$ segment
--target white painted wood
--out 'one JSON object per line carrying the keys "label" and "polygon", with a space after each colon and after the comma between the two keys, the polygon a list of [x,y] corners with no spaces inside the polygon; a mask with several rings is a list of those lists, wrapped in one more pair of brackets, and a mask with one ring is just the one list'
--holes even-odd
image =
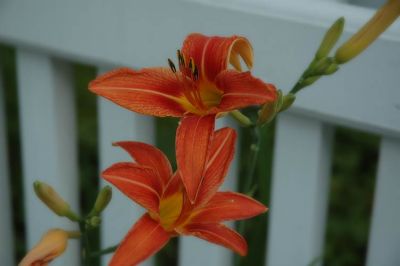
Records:
{"label": "white painted wood", "polygon": [[[150,144],[154,144],[154,118],[140,115],[127,110],[109,101],[99,97],[98,104],[100,159],[100,171],[103,171],[114,163],[124,161],[132,161],[128,154],[120,148],[111,146],[113,142],[126,140],[137,141],[141,141]],[[113,186],[113,197],[111,203],[103,213],[101,232],[101,237],[102,247],[104,248],[118,244],[137,220],[146,211],[141,207],[125,196]],[[153,265],[153,259],[151,258],[140,265],[147,266]],[[103,256],[103,266],[111,259],[111,255]],[[100,73],[104,72],[108,69],[101,67]],[[104,185],[107,183],[103,181],[100,183]]]}
{"label": "white painted wood", "polygon": [[[26,213],[27,244],[30,249],[47,230],[53,227],[59,227],[70,230],[77,228],[76,224],[70,222],[65,218],[58,217],[54,214],[36,198],[32,186],[33,182],[38,179],[44,181],[53,186],[66,201],[70,203],[73,210],[79,211],[79,198],[77,164],[77,149],[75,125],[74,95],[69,67],[64,63],[52,60],[49,56],[33,51],[17,49],[17,63],[19,106],[21,129],[24,191],[24,198]],[[53,265],[79,265],[79,244],[77,240],[69,241],[68,251],[60,258]]]}
{"label": "white painted wood", "polygon": [[[195,266],[201,266],[206,265],[211,266],[232,265],[233,261],[232,252],[225,248],[209,243],[204,240],[194,237],[181,237],[179,245],[179,265],[184,266],[188,265]],[[235,156],[232,162],[227,176],[224,183],[221,187],[220,191],[236,191],[238,172],[238,158],[239,154],[238,149],[239,142],[237,140],[236,145],[236,151]],[[224,117],[217,120],[216,127],[218,129],[224,127],[231,127],[238,131],[238,124],[229,117]],[[228,223],[231,228],[234,223]]]}
{"label": "white painted wood", "polygon": [[288,114],[280,114],[278,119],[275,143],[271,202],[270,209],[269,238],[268,242],[267,261],[267,266],[307,265],[322,254],[324,243],[324,236],[331,160],[332,131],[329,127],[319,121]]}
{"label": "white painted wood", "polygon": [[0,226],[0,256],[1,260],[4,265],[14,265],[14,245],[12,220],[11,197],[11,191],[9,179],[8,151],[6,137],[7,137],[6,130],[5,100],[3,82],[1,68],[0,64],[0,212],[2,215]]}
{"label": "white painted wood", "polygon": [[[100,4],[93,0],[83,1],[75,0],[57,2],[50,0],[38,0],[36,1],[8,1],[2,4],[0,11],[0,40],[18,44],[27,44],[49,50],[59,55],[80,60],[120,65],[151,66],[166,65],[166,59],[173,56],[187,33],[194,32],[223,35],[238,34],[246,35],[251,41],[255,52],[255,74],[277,84],[278,88],[289,90],[311,59],[327,27],[340,16],[346,16],[346,27],[343,39],[348,37],[373,14],[374,10],[350,5],[342,2],[330,1],[314,1],[308,5],[301,1],[266,1],[262,5],[240,1],[227,0],[223,3],[212,0],[202,3],[178,0],[162,1],[158,0],[140,1],[117,0]],[[400,119],[398,114],[400,93],[397,86],[400,82],[400,59],[394,55],[400,54],[400,21],[397,21],[379,41],[372,46],[360,57],[346,65],[334,76],[320,80],[317,85],[306,89],[296,101],[295,110],[333,123],[362,129],[380,134],[395,136],[400,132]],[[385,88],[385,93],[381,94],[381,88]],[[285,44],[285,50],[280,49]]]}
{"label": "white painted wood", "polygon": [[383,137],[381,141],[380,150],[380,154],[376,184],[374,204],[373,212],[367,257],[367,266],[395,266],[400,265],[400,255],[399,251],[400,243],[400,139]]}

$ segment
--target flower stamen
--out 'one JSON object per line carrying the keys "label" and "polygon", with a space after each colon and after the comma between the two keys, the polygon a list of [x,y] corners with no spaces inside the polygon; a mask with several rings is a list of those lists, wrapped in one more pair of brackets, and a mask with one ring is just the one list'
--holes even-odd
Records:
{"label": "flower stamen", "polygon": [[176,73],[176,68],[173,62],[169,57],[168,59],[168,63],[170,68],[173,73]]}

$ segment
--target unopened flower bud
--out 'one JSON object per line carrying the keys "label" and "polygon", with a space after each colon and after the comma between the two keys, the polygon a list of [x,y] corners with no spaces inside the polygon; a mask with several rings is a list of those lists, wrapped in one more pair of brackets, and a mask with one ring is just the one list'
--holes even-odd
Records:
{"label": "unopened flower bud", "polygon": [[283,95],[281,90],[277,90],[278,96],[274,102],[269,102],[263,105],[259,111],[258,114],[258,119],[257,124],[260,125],[271,122],[276,115],[277,113],[280,109],[283,103]]}
{"label": "unopened flower bud", "polygon": [[317,51],[315,56],[317,60],[327,56],[334,46],[340,37],[343,31],[344,23],[345,21],[343,17],[342,17],[335,21],[326,33]]}
{"label": "unopened flower bud", "polygon": [[102,188],[97,197],[96,201],[94,205],[93,210],[94,215],[98,215],[99,214],[106,208],[110,201],[112,197],[112,189],[110,186],[106,186]]}
{"label": "unopened flower bud", "polygon": [[33,185],[34,186],[34,190],[39,199],[50,209],[55,213],[60,216],[68,216],[71,212],[71,210],[69,204],[49,185],[43,182],[37,181],[35,181]]}
{"label": "unopened flower bud", "polygon": [[312,84],[321,77],[319,76],[313,76],[308,78],[307,78],[302,81],[301,83],[303,87],[304,87],[308,86]]}
{"label": "unopened flower bud", "polygon": [[317,76],[324,75],[326,70],[333,64],[334,64],[334,59],[330,57],[325,57],[318,61],[315,66],[311,71],[310,76]]}
{"label": "unopened flower bud", "polygon": [[69,234],[68,232],[61,229],[52,229],[43,235],[42,239],[30,250],[18,265],[21,266],[46,265],[54,259],[61,255],[66,250],[68,242]]}
{"label": "unopened flower bud", "polygon": [[326,69],[325,70],[323,74],[326,75],[330,75],[334,73],[339,69],[339,65],[335,63],[333,63]]}
{"label": "unopened flower bud", "polygon": [[281,107],[279,111],[280,112],[287,110],[294,102],[296,98],[295,94],[289,93],[283,97],[283,102]]}
{"label": "unopened flower bud", "polygon": [[338,63],[342,64],[348,62],[362,52],[380,36],[397,18],[400,14],[400,0],[388,0],[375,14],[363,27],[346,42],[336,51],[335,58]]}

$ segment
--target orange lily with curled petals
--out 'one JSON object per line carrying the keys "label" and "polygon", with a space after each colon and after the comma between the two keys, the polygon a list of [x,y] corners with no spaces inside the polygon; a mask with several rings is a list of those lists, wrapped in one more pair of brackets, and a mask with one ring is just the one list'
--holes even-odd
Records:
{"label": "orange lily with curled petals", "polygon": [[173,237],[180,235],[192,235],[231,249],[241,255],[247,255],[247,244],[243,237],[233,230],[222,224],[223,221],[246,219],[265,212],[267,208],[257,201],[243,194],[232,192],[216,192],[224,179],[234,154],[234,147],[236,136],[235,131],[229,127],[214,131],[215,115],[206,116],[190,116],[183,118],[177,132],[176,146],[178,169],[174,174],[165,155],[155,147],[139,142],[119,142],[115,144],[129,153],[136,162],[130,162],[116,163],[102,173],[103,178],[113,184],[127,196],[148,210],[147,213],[142,216],[122,241],[111,261],[110,265],[136,265],[158,251]]}
{"label": "orange lily with curled petals", "polygon": [[[157,116],[171,116],[180,117],[190,114],[201,115],[214,114],[238,109],[252,105],[259,105],[269,102],[273,102],[277,97],[277,91],[274,85],[266,83],[259,79],[252,76],[250,72],[242,72],[240,56],[250,70],[253,64],[253,53],[251,45],[246,38],[238,36],[227,37],[207,36],[197,33],[188,35],[184,42],[182,49],[178,51],[179,68],[168,58],[169,67],[145,68],[137,71],[126,68],[114,70],[99,77],[89,84],[89,89],[95,93],[108,99],[128,109],[139,113]],[[230,63],[234,69],[227,69]]]}

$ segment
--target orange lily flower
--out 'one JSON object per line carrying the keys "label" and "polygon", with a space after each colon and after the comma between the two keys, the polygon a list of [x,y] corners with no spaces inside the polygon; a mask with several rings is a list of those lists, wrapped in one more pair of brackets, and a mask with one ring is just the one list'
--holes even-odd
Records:
{"label": "orange lily flower", "polygon": [[[178,70],[172,60],[168,59],[169,67],[145,68],[137,71],[126,68],[118,69],[107,73],[97,78],[89,84],[89,89],[93,92],[110,100],[121,106],[133,111],[147,115],[180,117],[188,114],[203,115],[225,112],[253,105],[258,105],[275,101],[277,95],[276,88],[271,84],[265,83],[261,80],[252,76],[250,72],[241,72],[240,56],[250,70],[253,64],[253,53],[251,45],[247,39],[239,36],[225,37],[214,36],[210,37],[195,33],[188,35],[184,42],[182,49],[177,52],[179,66]],[[235,69],[228,69],[229,62]]]}
{"label": "orange lily flower", "polygon": [[119,142],[115,144],[129,153],[136,162],[128,162],[116,163],[102,173],[102,177],[113,184],[127,196],[148,210],[133,227],[124,238],[112,259],[110,265],[136,265],[158,251],[173,237],[180,235],[192,235],[233,250],[243,256],[247,254],[247,244],[244,238],[235,231],[222,224],[223,221],[246,219],[265,212],[267,208],[257,201],[243,194],[232,192],[217,192],[218,188],[222,184],[234,154],[234,145],[236,137],[235,131],[229,127],[214,131],[215,115],[206,116],[188,116],[183,118],[177,131],[176,142],[176,149],[178,170],[173,174],[169,161],[159,149],[144,143],[136,142]]}
{"label": "orange lily flower", "polygon": [[64,252],[67,247],[69,235],[68,232],[61,229],[51,229],[44,235],[38,244],[29,251],[29,252],[22,260],[19,264],[19,266],[45,266],[55,258],[59,256]]}

